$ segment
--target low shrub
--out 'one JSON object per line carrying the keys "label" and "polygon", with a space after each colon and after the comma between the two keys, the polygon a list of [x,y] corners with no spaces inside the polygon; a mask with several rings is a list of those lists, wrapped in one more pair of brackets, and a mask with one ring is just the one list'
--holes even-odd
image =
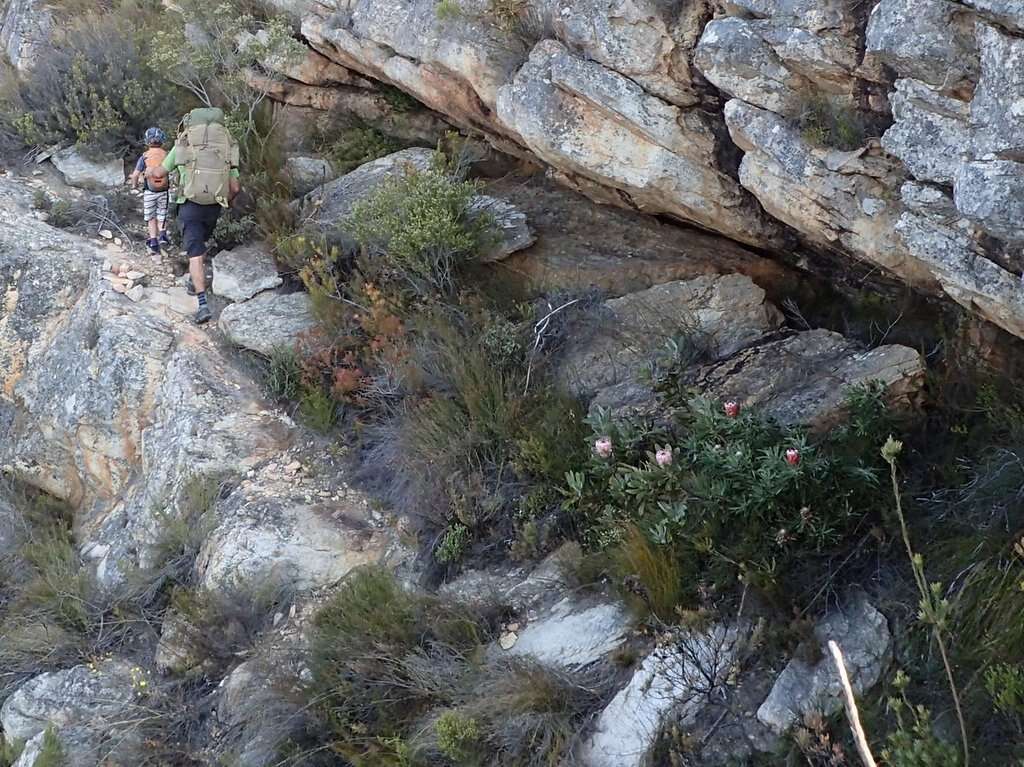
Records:
{"label": "low shrub", "polygon": [[342,130],[322,151],[330,159],[337,173],[346,173],[366,163],[394,153],[403,148],[401,143],[378,130],[367,126],[358,126]]}
{"label": "low shrub", "polygon": [[278,399],[293,400],[297,398],[300,390],[302,379],[302,371],[296,350],[285,347],[279,347],[272,351],[267,361],[264,376],[264,387],[271,396]]}
{"label": "low shrub", "polygon": [[423,172],[413,172],[383,183],[369,198],[358,203],[344,225],[363,251],[358,267],[362,278],[388,293],[411,301],[450,296],[454,290],[456,275],[461,267],[476,258],[493,239],[493,220],[488,214],[475,214],[469,205],[477,192],[476,183],[452,179],[439,158],[434,167]]}
{"label": "low shrub", "polygon": [[174,643],[183,656],[194,659],[198,667],[210,678],[220,678],[242,656],[252,651],[261,635],[272,626],[275,613],[286,611],[294,596],[290,586],[268,578],[262,581],[239,583],[225,590],[210,591],[203,588],[176,588],[170,597],[170,610],[174,617]]}
{"label": "low shrub", "polygon": [[9,103],[2,118],[6,126],[4,132],[14,131],[26,145],[39,145],[71,140],[92,151],[119,154],[134,146],[146,128],[155,123],[171,130],[186,103],[182,93],[161,76],[146,60],[147,42],[161,22],[157,13],[131,3],[117,3],[107,12],[90,11],[72,18],[57,28],[54,40],[29,77],[22,81],[17,103]]}
{"label": "low shrub", "polygon": [[888,734],[881,755],[886,764],[895,767],[954,767],[962,764],[961,755],[956,746],[938,738],[933,729],[930,712],[925,706],[912,704],[905,693],[909,680],[902,672],[898,672],[894,684],[897,694],[887,700],[887,706],[896,718],[896,728]]}
{"label": "low shrub", "polygon": [[321,433],[328,433],[338,420],[338,403],[325,388],[314,385],[304,386],[299,398],[299,411],[305,423],[315,430]]}
{"label": "low shrub", "polygon": [[394,739],[407,739],[419,718],[431,708],[452,704],[471,669],[467,657],[492,635],[493,628],[488,619],[429,596],[407,592],[384,569],[368,568],[353,572],[316,616],[312,632],[307,697],[329,730],[336,751],[355,763],[374,763],[371,757],[394,753]]}
{"label": "low shrub", "polygon": [[[802,431],[783,428],[752,413],[724,412],[720,404],[697,398],[677,413],[673,431],[664,431],[642,421],[613,419],[600,410],[589,420],[594,430],[592,455],[585,469],[568,472],[567,500],[591,547],[607,548],[622,539],[625,525],[638,524],[656,545],[676,547],[684,581],[693,585],[700,577],[727,588],[739,578],[745,583],[771,589],[790,579],[794,567],[806,568],[816,557],[828,557],[867,515],[878,514],[884,505],[879,486],[880,458],[874,446],[856,449],[858,437],[854,430],[836,432],[813,444]],[[879,410],[883,407],[879,399],[868,398]]]}
{"label": "low shrub", "polygon": [[683,601],[683,574],[670,547],[654,545],[637,526],[629,526],[612,554],[613,569],[621,587],[629,599],[664,623],[671,624],[678,619],[677,608]]}
{"label": "low shrub", "polygon": [[798,124],[806,141],[815,146],[832,147],[847,151],[860,148],[865,143],[867,127],[864,119],[851,107],[840,104],[817,94],[807,100],[798,118]]}

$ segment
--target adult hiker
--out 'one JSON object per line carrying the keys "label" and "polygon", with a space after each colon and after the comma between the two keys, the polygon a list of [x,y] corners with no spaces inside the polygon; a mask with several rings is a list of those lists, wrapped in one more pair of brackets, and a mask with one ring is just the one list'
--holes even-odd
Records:
{"label": "adult hiker", "polygon": [[198,307],[194,320],[196,324],[204,324],[211,319],[206,293],[205,257],[207,253],[207,240],[211,237],[222,210],[229,206],[240,190],[238,165],[239,161],[238,146],[224,125],[223,110],[216,108],[199,108],[191,111],[184,117],[174,146],[162,163],[169,172],[178,172],[177,216],[182,232],[182,246],[189,259],[190,287],[197,297]]}

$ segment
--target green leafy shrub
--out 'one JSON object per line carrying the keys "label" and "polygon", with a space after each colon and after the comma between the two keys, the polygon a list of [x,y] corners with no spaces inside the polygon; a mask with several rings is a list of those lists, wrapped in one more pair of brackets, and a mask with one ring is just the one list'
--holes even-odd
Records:
{"label": "green leafy shrub", "polygon": [[[222,107],[230,118],[228,126],[234,137],[244,144],[250,134],[258,131],[255,116],[271,88],[285,77],[278,72],[300,61],[305,54],[303,46],[293,38],[291,24],[286,17],[256,13],[251,5],[233,0],[211,4],[202,0],[178,0],[179,15],[164,17],[164,23],[151,37],[148,47],[150,66],[169,80],[189,92],[204,105]],[[185,34],[185,23],[193,25],[195,34]],[[259,73],[254,79],[249,73]]]}
{"label": "green leafy shrub", "polygon": [[24,742],[20,740],[9,742],[0,735],[0,767],[11,767],[16,763],[24,748]]}
{"label": "green leafy shrub", "polygon": [[3,116],[8,131],[14,130],[26,144],[37,145],[71,140],[93,151],[120,153],[135,145],[146,128],[155,123],[171,129],[184,105],[183,94],[162,77],[160,70],[150,66],[146,59],[147,41],[161,21],[158,15],[129,3],[119,3],[107,13],[91,11],[75,17],[58,27],[55,39],[30,76],[22,82],[17,104],[10,104]]}
{"label": "green leafy shrub", "polygon": [[371,127],[361,126],[343,130],[324,150],[338,173],[346,173],[370,161],[384,157],[400,150],[403,146],[396,140]]}
{"label": "green leafy shrub", "polygon": [[842,432],[812,444],[801,431],[783,428],[748,411],[731,418],[719,404],[697,398],[676,414],[675,437],[642,421],[613,419],[601,411],[589,420],[594,430],[595,451],[585,469],[568,472],[567,502],[582,526],[590,546],[604,548],[621,539],[625,524],[638,524],[656,545],[676,546],[685,581],[693,583],[699,574],[725,587],[739,579],[762,588],[777,585],[791,567],[808,565],[817,554],[827,556],[863,516],[883,506],[878,478],[881,465],[876,448],[852,449],[853,433]]}
{"label": "green leafy shrub", "polygon": [[446,756],[456,763],[465,763],[473,758],[480,738],[480,729],[475,719],[463,716],[455,712],[449,711],[441,715],[435,723],[434,727],[436,732],[439,750]]}
{"label": "green leafy shrub", "polygon": [[337,421],[338,415],[338,404],[328,391],[319,386],[304,386],[299,399],[299,409],[303,419],[310,427],[322,433],[330,431]]}
{"label": "green leafy shrub", "polygon": [[461,523],[455,523],[445,531],[435,550],[435,559],[442,564],[454,564],[461,560],[471,540],[471,534],[468,527]]}
{"label": "green leafy shrub", "polygon": [[461,16],[463,12],[461,7],[456,0],[438,0],[435,10],[438,19],[445,20],[452,20]]}
{"label": "green leafy shrub", "polygon": [[906,688],[909,681],[902,671],[897,673],[894,684],[898,694],[888,699],[887,706],[896,718],[897,728],[887,736],[885,746],[881,752],[882,759],[892,767],[955,767],[963,763],[956,747],[939,739],[933,732],[930,711],[924,706],[911,704],[906,695]]}
{"label": "green leafy shrub", "polygon": [[1024,718],[1024,667],[1017,665],[1003,664],[995,664],[987,669],[984,676],[984,682],[986,691],[991,698],[997,710],[1019,722]]}
{"label": "green leafy shrub", "polygon": [[383,183],[370,197],[356,205],[344,226],[363,250],[364,258],[359,262],[363,278],[390,293],[420,299],[450,295],[454,288],[456,275],[460,267],[475,259],[493,238],[493,221],[489,215],[473,213],[469,206],[478,189],[474,182],[455,180],[438,164],[426,171],[410,173]]}
{"label": "green leafy shrub", "polygon": [[255,239],[259,231],[259,226],[254,216],[250,215],[234,216],[229,214],[219,217],[213,233],[213,239],[217,247],[223,251],[251,241]]}

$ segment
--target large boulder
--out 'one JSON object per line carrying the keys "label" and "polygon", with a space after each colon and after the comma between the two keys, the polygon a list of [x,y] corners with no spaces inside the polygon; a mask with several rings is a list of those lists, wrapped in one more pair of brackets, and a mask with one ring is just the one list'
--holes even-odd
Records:
{"label": "large boulder", "polygon": [[88,157],[76,147],[68,147],[53,154],[50,159],[53,164],[63,175],[65,181],[68,185],[88,189],[108,189],[120,187],[125,181],[124,162],[119,158],[96,158]]}
{"label": "large boulder", "polygon": [[134,567],[150,567],[163,527],[158,520],[185,514],[187,488],[193,481],[222,478],[255,466],[289,445],[295,424],[269,406],[255,382],[235,368],[235,360],[183,316],[148,298],[136,303],[115,292],[100,272],[107,254],[84,240],[42,224],[28,213],[28,193],[11,189],[6,182],[0,188],[7,218],[0,232],[0,289],[4,296],[4,320],[0,325],[0,432],[0,466],[6,472],[68,502],[75,510],[76,530],[83,553],[104,587],[117,585]]}
{"label": "large boulder", "polygon": [[228,591],[233,587],[269,584],[291,587],[301,591],[333,584],[355,567],[379,561],[392,540],[372,517],[369,500],[359,492],[349,489],[326,496],[317,491],[313,482],[287,466],[293,463],[283,458],[260,466],[241,486],[217,507],[217,520],[199,555],[197,569],[200,582],[205,589]]}
{"label": "large boulder", "polygon": [[35,0],[8,0],[0,22],[0,49],[17,72],[24,74],[31,72],[48,47],[50,34],[54,25],[53,13],[46,3]]}
{"label": "large boulder", "polygon": [[704,366],[692,372],[687,380],[706,395],[717,399],[738,401],[743,407],[751,407],[785,425],[806,425],[818,430],[825,430],[841,420],[846,396],[852,387],[876,382],[881,384],[891,404],[905,411],[918,403],[924,382],[924,361],[918,352],[906,346],[890,345],[869,349],[834,332],[818,329],[798,333],[745,350],[723,361]]}
{"label": "large boulder", "polygon": [[261,292],[275,288],[281,285],[283,281],[279,274],[273,257],[263,243],[241,246],[232,250],[219,252],[213,261],[213,273],[212,290],[216,294],[234,302],[246,301]]}
{"label": "large boulder", "polygon": [[537,45],[513,80],[499,91],[497,105],[499,118],[512,127],[534,154],[563,171],[614,188],[635,207],[654,213],[664,213],[723,232],[742,242],[761,244],[772,241],[776,233],[730,176],[718,169],[715,159],[720,147],[714,124],[702,111],[664,103],[621,74],[581,58],[556,41],[547,40]]}
{"label": "large boulder", "polygon": [[285,161],[285,171],[291,184],[293,194],[300,197],[337,178],[337,174],[329,161],[321,158],[301,156],[292,156]]}
{"label": "large boulder", "polygon": [[[131,720],[138,682],[145,678],[138,669],[119,659],[110,659],[38,676],[22,685],[8,698],[0,711],[0,723],[7,741],[31,741],[44,733],[47,728],[52,728],[61,742],[70,767],[89,767],[100,763],[103,754],[121,764],[128,764],[140,757],[137,751],[141,739],[133,728],[114,724],[122,720]],[[43,742],[39,739],[32,746],[32,751],[38,750]]]}
{"label": "large boulder", "polygon": [[[309,192],[301,202],[302,216],[306,224],[344,240],[343,223],[358,203],[368,198],[385,183],[412,173],[424,172],[435,164],[436,151],[414,147],[371,161],[336,179]],[[493,240],[479,259],[484,262],[498,261],[532,244],[535,238],[523,214],[509,202],[478,194],[470,203],[467,215],[471,217],[487,215],[493,224]]]}
{"label": "large boulder", "polygon": [[700,276],[691,280],[668,283],[604,302],[596,318],[586,320],[589,331],[581,327],[560,362],[559,376],[574,393],[589,396],[625,380],[636,380],[638,372],[673,338],[687,336],[714,357],[725,357],[754,342],[781,325],[783,315],[766,300],[764,291],[746,277],[738,275]]}
{"label": "large boulder", "polygon": [[601,601],[589,604],[567,596],[535,620],[530,622],[518,633],[515,643],[507,652],[512,655],[533,657],[545,664],[568,667],[585,667],[607,656],[627,639],[630,620],[628,612],[621,603]]}
{"label": "large boulder", "polygon": [[308,295],[301,292],[288,294],[264,293],[242,303],[232,304],[223,310],[219,319],[219,327],[229,341],[239,346],[264,355],[270,355],[276,348],[293,348],[302,334],[312,330],[316,325]]}
{"label": "large boulder", "polygon": [[974,43],[973,22],[961,4],[947,0],[881,0],[871,12],[866,32],[865,48],[868,60],[890,66],[903,77],[916,79],[942,91],[948,91],[976,79],[979,66],[978,53]]}
{"label": "large boulder", "polygon": [[743,646],[744,632],[739,628],[716,625],[704,632],[682,630],[671,637],[669,643],[656,649],[644,659],[625,686],[615,696],[597,718],[593,733],[583,746],[581,761],[585,767],[639,767],[646,763],[647,752],[654,743],[665,717],[673,711],[684,725],[689,724],[714,697],[719,686],[723,684]]}
{"label": "large boulder", "polygon": [[758,719],[780,735],[809,712],[816,712],[828,717],[841,707],[843,694],[840,680],[826,643],[835,640],[842,651],[847,672],[855,694],[862,695],[876,684],[892,658],[892,637],[885,617],[863,597],[858,597],[841,610],[834,611],[819,621],[814,629],[814,638],[801,648],[778,677],[770,693],[757,712]]}
{"label": "large boulder", "polygon": [[884,149],[901,160],[913,176],[919,180],[948,184],[953,182],[960,164],[974,154],[970,129],[970,106],[967,102],[941,95],[923,82],[910,79],[899,79],[891,98],[894,122],[882,137],[881,142]]}

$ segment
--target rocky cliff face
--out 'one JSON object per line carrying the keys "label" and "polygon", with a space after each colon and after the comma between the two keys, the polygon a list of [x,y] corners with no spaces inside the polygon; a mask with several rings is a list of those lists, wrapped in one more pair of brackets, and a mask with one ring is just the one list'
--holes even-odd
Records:
{"label": "rocky cliff face", "polygon": [[[1019,103],[1024,96],[1024,16],[1016,4],[994,0],[882,0],[873,5],[834,0],[760,0],[660,2],[656,0],[524,0],[502,16],[488,0],[460,0],[456,12],[439,14],[435,0],[276,0],[275,5],[295,17],[315,52],[354,74],[400,87],[462,129],[483,132],[498,149],[543,160],[559,178],[596,199],[679,219],[767,250],[837,252],[887,272],[928,293],[942,294],[1017,336],[1024,336],[1024,308],[1019,289],[1020,192],[1024,186]],[[329,95],[329,82],[300,84]]]}

